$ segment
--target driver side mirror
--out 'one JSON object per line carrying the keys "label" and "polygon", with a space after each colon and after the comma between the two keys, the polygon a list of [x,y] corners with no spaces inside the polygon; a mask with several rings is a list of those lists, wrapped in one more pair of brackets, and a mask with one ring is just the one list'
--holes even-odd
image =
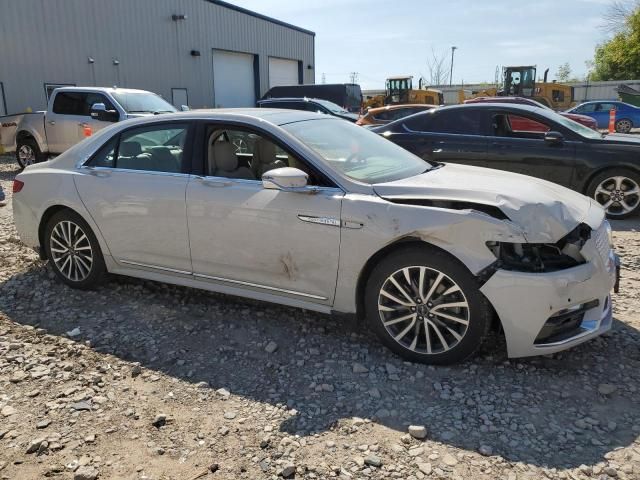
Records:
{"label": "driver side mirror", "polygon": [[190,111],[190,107],[186,105],[181,105],[180,110],[183,112]]}
{"label": "driver side mirror", "polygon": [[292,192],[304,190],[308,182],[308,175],[301,170],[291,167],[282,167],[265,172],[262,176],[263,189],[274,189],[284,191]]}
{"label": "driver side mirror", "polygon": [[555,131],[549,131],[545,133],[544,138],[545,143],[546,143],[550,145],[557,145],[562,144],[564,140],[564,136],[559,132]]}
{"label": "driver side mirror", "polygon": [[115,110],[107,110],[104,103],[96,103],[91,106],[90,114],[91,118],[101,121],[112,122],[117,122],[119,119],[119,113]]}

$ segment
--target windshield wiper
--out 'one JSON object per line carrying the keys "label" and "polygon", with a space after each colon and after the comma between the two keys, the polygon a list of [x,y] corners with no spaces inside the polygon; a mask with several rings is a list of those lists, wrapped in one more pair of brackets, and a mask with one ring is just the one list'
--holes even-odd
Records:
{"label": "windshield wiper", "polygon": [[148,110],[129,110],[128,113],[153,113],[152,111]]}

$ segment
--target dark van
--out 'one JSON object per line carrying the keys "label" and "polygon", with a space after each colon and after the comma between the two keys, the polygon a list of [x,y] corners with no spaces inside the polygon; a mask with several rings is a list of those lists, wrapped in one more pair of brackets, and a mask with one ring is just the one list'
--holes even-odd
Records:
{"label": "dark van", "polygon": [[273,87],[266,92],[262,99],[293,97],[302,97],[322,99],[330,101],[338,105],[351,112],[359,112],[362,106],[363,98],[361,89],[358,84],[306,84],[302,85],[286,85]]}

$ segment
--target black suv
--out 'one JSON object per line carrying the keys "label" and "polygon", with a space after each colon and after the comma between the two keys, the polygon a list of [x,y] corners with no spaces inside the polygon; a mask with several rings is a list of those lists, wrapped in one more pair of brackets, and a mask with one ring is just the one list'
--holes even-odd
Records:
{"label": "black suv", "polygon": [[358,115],[351,113],[334,103],[326,100],[309,98],[304,97],[300,98],[274,98],[259,100],[256,105],[261,108],[272,108],[311,111],[335,116],[355,123],[358,119]]}

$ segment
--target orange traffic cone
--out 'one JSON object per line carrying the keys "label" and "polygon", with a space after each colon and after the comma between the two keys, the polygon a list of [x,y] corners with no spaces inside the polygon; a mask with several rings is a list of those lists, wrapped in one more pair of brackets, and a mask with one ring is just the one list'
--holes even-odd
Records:
{"label": "orange traffic cone", "polygon": [[615,133],[615,124],[616,112],[615,108],[611,108],[609,112],[609,119],[608,132],[611,133]]}

